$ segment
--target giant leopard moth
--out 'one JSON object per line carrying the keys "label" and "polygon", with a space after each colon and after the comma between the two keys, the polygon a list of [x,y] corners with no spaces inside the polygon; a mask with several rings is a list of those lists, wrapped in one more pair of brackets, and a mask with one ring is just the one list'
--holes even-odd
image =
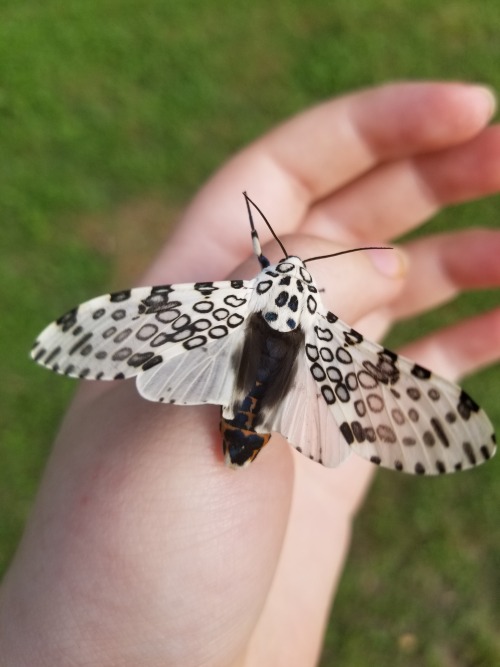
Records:
{"label": "giant leopard moth", "polygon": [[[136,377],[138,392],[148,400],[185,405],[208,403],[222,405],[221,431],[227,464],[239,468],[253,460],[275,431],[282,434],[296,449],[311,459],[334,468],[352,453],[387,468],[414,474],[442,474],[470,468],[492,457],[495,452],[495,435],[487,415],[463,389],[415,363],[367,339],[329,311],[321,303],[318,290],[305,264],[311,261],[289,256],[262,212],[244,192],[250,222],[253,247],[262,269],[254,279],[143,287],[100,296],[75,307],[43,330],[33,346],[32,359],[58,373],[77,378],[112,380]],[[259,212],[285,255],[273,266],[262,254],[250,207]]]}

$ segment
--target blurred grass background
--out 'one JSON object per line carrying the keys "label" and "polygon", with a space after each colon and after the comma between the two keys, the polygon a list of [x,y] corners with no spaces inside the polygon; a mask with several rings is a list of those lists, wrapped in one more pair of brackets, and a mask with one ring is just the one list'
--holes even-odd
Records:
{"label": "blurred grass background", "polygon": [[[500,90],[500,15],[497,1],[361,0],[255,2],[144,0],[44,0],[2,0],[0,7],[0,351],[0,567],[5,570],[17,543],[55,432],[74,385],[39,369],[27,359],[33,337],[47,322],[73,304],[133,280],[193,192],[226,156],[283,118],[320,99],[359,87],[404,78],[476,79]],[[468,667],[500,666],[500,532],[496,524],[500,505],[499,460],[470,473],[437,480],[422,480],[381,471],[357,521],[351,556],[330,620],[321,665],[364,666],[368,665]],[[498,304],[498,291],[481,296],[467,295],[436,313],[399,327],[390,340],[395,345],[443,322]],[[444,212],[432,223],[433,229],[499,225],[500,200],[492,198]],[[466,381],[467,388],[500,426],[500,375],[498,365]]]}

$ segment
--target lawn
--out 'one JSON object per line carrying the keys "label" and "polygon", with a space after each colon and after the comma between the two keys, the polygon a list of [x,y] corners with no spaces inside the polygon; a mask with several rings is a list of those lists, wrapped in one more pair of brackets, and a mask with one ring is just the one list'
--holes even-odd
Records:
{"label": "lawn", "polygon": [[[89,296],[125,286],[136,277],[188,200],[214,168],[239,147],[290,114],[321,99],[359,87],[404,78],[476,79],[500,91],[500,17],[497,0],[436,2],[408,0],[308,1],[234,3],[161,0],[44,0],[3,0],[0,7],[0,309],[3,315],[0,330],[0,566],[4,571],[16,547],[56,430],[74,386],[39,369],[27,359],[32,340],[49,319]],[[497,527],[497,509],[500,505],[499,462],[473,472],[440,480],[424,480],[380,472],[356,524],[351,556],[331,615],[321,665],[374,666],[487,667],[500,664],[500,532]],[[435,313],[401,326],[389,338],[394,346],[439,324],[492,306],[499,301],[498,291],[482,295],[467,295]],[[499,225],[500,199],[492,198],[446,211],[430,223],[434,229]],[[468,379],[465,385],[500,426],[500,374],[498,365]]]}

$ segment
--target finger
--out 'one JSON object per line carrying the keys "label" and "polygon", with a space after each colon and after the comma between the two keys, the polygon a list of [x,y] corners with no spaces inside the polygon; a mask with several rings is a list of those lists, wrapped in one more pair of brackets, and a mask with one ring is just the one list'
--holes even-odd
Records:
{"label": "finger", "polygon": [[[341,319],[351,322],[379,308],[383,308],[393,302],[406,282],[407,261],[406,254],[396,245],[388,249],[374,250],[363,250],[337,257],[329,257],[306,264],[320,291],[320,298],[326,308],[333,311]],[[296,236],[284,236],[282,240],[289,254],[305,258],[333,254],[349,249],[344,246],[315,238]],[[257,261],[251,258],[237,268],[230,278],[255,278]],[[282,254],[273,242],[264,246],[264,254],[273,261],[277,260]]]}
{"label": "finger", "polygon": [[499,287],[500,283],[500,231],[487,229],[469,229],[461,232],[429,236],[407,243],[404,247],[409,259],[409,266],[405,285],[398,297],[390,307],[389,312],[391,318],[399,319],[417,314],[450,300],[460,291],[475,289]]}
{"label": "finger", "polygon": [[406,346],[400,350],[402,354],[448,378],[456,380],[500,359],[500,308],[495,310],[467,320],[443,329]]}
{"label": "finger", "polygon": [[500,188],[500,127],[496,126],[485,130],[465,144],[425,155],[406,158],[382,165],[315,206],[304,229],[309,233],[326,237],[349,240],[377,238],[388,239],[406,232],[433,215],[444,205],[476,198],[497,192]]}
{"label": "finger", "polygon": [[164,265],[165,277],[168,281],[173,272],[183,281],[190,275],[196,278],[202,268],[217,277],[232,269],[248,253],[247,228],[240,221],[244,218],[241,191],[247,190],[257,201],[279,234],[296,231],[303,222],[311,204],[365,173],[381,162],[440,149],[466,141],[482,130],[493,111],[492,94],[485,88],[456,83],[402,83],[363,91],[316,106],[286,122],[236,155],[203,188],[188,209],[169,246],[157,260]]}

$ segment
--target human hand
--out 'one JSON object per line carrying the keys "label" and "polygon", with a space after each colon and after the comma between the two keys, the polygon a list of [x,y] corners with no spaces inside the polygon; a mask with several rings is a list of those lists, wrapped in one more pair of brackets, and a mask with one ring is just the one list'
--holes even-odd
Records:
{"label": "human hand", "polygon": [[[85,383],[67,414],[48,465],[29,525],[0,594],[0,662],[10,665],[111,665],[151,667],[170,665],[313,665],[317,657],[327,612],[348,545],[351,519],[371,478],[372,465],[354,456],[338,469],[325,469],[299,456],[277,434],[254,463],[239,473],[223,466],[216,406],[180,407],[154,405],[139,398],[133,383]],[[445,204],[474,198],[499,190],[500,128],[485,128],[492,111],[491,99],[475,87],[453,84],[399,84],[366,91],[324,103],[288,121],[234,157],[201,190],[142,282],[148,284],[222,279],[229,273],[245,279],[259,271],[254,257],[235,268],[251,251],[241,192],[246,189],[258,203],[291,253],[307,257],[385,241],[416,227]],[[425,311],[465,289],[500,285],[500,233],[493,231],[473,230],[422,238],[404,245],[404,252],[366,253],[315,263],[312,273],[325,290],[324,304],[368,336],[377,337],[397,319]],[[403,352],[452,380],[498,358],[500,311],[494,311],[435,333],[407,347]],[[280,256],[272,241],[264,250],[272,261]]]}

